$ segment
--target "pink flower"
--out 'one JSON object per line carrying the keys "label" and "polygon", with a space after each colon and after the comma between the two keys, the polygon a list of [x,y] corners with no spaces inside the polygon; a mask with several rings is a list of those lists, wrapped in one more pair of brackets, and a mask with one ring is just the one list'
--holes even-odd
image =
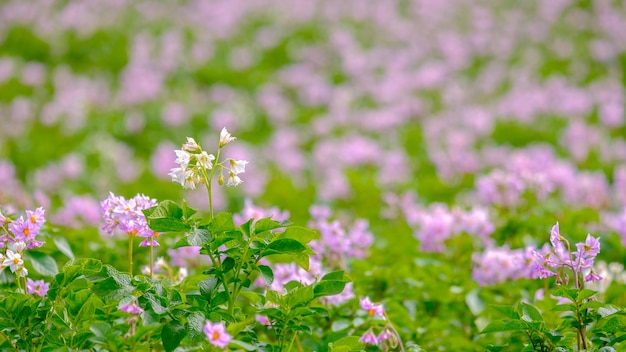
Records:
{"label": "pink flower", "polygon": [[32,279],[28,278],[26,284],[27,288],[27,292],[30,294],[35,294],[41,297],[45,296],[46,295],[49,288],[50,284],[42,280],[33,281]]}
{"label": "pink flower", "polygon": [[124,312],[126,312],[132,314],[137,315],[141,314],[144,310],[140,307],[139,306],[137,301],[136,298],[132,298],[134,299],[129,303],[120,305],[118,309]]}
{"label": "pink flower", "polygon": [[359,339],[359,341],[364,343],[373,345],[377,345],[379,341],[378,340],[377,336],[375,335],[371,329],[367,331],[366,331],[363,336]]}
{"label": "pink flower", "polygon": [[218,324],[214,324],[210,321],[207,320],[203,330],[207,337],[207,338],[211,344],[217,347],[224,348],[228,345],[232,338],[226,331],[224,321]]}
{"label": "pink flower", "polygon": [[367,311],[368,311],[368,315],[371,316],[377,315],[384,318],[384,309],[382,305],[383,304],[375,304],[371,302],[370,298],[366,296],[366,297],[360,300],[360,304],[361,308]]}

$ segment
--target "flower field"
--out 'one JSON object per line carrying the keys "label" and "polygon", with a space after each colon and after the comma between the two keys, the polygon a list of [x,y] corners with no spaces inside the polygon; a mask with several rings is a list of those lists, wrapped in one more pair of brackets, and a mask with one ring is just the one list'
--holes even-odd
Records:
{"label": "flower field", "polygon": [[7,0],[0,2],[0,351],[419,351],[626,351],[626,1],[616,0],[485,1],[477,0]]}

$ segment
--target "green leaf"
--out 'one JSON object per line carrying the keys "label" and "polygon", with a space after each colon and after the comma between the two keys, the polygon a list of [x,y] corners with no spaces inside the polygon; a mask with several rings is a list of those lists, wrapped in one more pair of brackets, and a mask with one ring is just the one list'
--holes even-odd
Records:
{"label": "green leaf", "polygon": [[232,231],[236,230],[232,217],[232,214],[228,213],[219,213],[210,221],[206,227],[209,231],[213,234]]}
{"label": "green leaf", "polygon": [[325,296],[329,296],[339,294],[345,289],[346,281],[325,280],[327,281],[321,281],[314,286],[314,298]]}
{"label": "green leaf", "polygon": [[40,252],[34,251],[28,251],[26,255],[30,260],[35,270],[42,275],[47,276],[55,276],[59,272],[57,264],[55,260],[50,256]]}
{"label": "green leaf", "polygon": [[560,304],[555,306],[550,310],[553,311],[575,311],[576,307],[575,305],[570,303],[571,304]]}
{"label": "green leaf", "polygon": [[578,290],[574,289],[570,289],[563,286],[559,286],[554,292],[553,294],[558,297],[563,297],[568,298],[573,302],[575,302],[578,295]]}
{"label": "green leaf", "polygon": [[336,352],[343,351],[351,352],[356,351],[360,351],[365,349],[365,344],[359,341],[360,337],[358,336],[346,336],[334,342],[329,344],[330,351]]}
{"label": "green leaf", "polygon": [[481,334],[504,331],[511,331],[524,330],[528,328],[528,325],[522,321],[516,320],[506,320],[504,321],[499,321],[493,322],[487,325],[480,333]]}
{"label": "green leaf", "polygon": [[258,268],[265,282],[268,286],[272,284],[274,277],[273,271],[269,266],[263,265],[259,265]]}
{"label": "green leaf", "polygon": [[319,239],[321,234],[317,231],[308,228],[297,226],[291,226],[286,228],[284,232],[281,233],[278,237],[278,239],[292,239],[296,240],[301,243],[308,243],[312,240]]}
{"label": "green leaf", "polygon": [[287,302],[289,307],[292,308],[304,304],[306,304],[315,298],[313,288],[312,286],[303,286],[290,292],[285,296]]}
{"label": "green leaf", "polygon": [[147,219],[149,226],[153,231],[160,232],[184,232],[189,230],[191,227],[182,220],[173,218],[154,218],[150,219]]}
{"label": "green leaf", "polygon": [[499,312],[509,318],[514,319],[518,319],[520,318],[519,314],[515,311],[513,307],[508,305],[490,305],[491,308]]}
{"label": "green leaf", "polygon": [[208,230],[204,229],[197,229],[193,228],[188,234],[188,235],[182,238],[175,244],[174,248],[177,248],[189,246],[203,246],[211,241],[211,234]]}
{"label": "green leaf", "polygon": [[203,330],[204,325],[206,321],[206,318],[204,314],[200,312],[192,312],[187,318],[188,330],[189,338],[192,339],[196,338],[196,337],[204,335]]}
{"label": "green leaf", "polygon": [[228,296],[227,292],[223,291],[221,292],[219,292],[210,302],[212,307],[216,307],[228,301]]}
{"label": "green leaf", "polygon": [[225,273],[226,273],[234,269],[236,262],[234,258],[230,257],[226,257],[222,263],[222,272]]}
{"label": "green leaf", "polygon": [[183,339],[186,335],[186,331],[185,328],[175,321],[171,321],[164,326],[161,333],[161,337],[163,344],[164,349],[169,352],[172,351],[178,347]]}
{"label": "green leaf", "polygon": [[247,351],[255,351],[260,350],[255,346],[250,344],[239,340],[233,340],[235,339],[231,340],[229,344],[232,344],[238,346],[243,349]]}
{"label": "green leaf", "polygon": [[608,305],[598,309],[597,311],[602,317],[606,317],[612,315],[621,311],[620,309],[612,306],[611,306]]}
{"label": "green leaf", "polygon": [[182,219],[183,215],[183,210],[174,202],[170,200],[165,200],[158,204],[157,206],[142,210],[151,229],[158,232],[181,232],[189,230],[190,226]]}
{"label": "green leaf", "polygon": [[585,299],[589,298],[593,296],[598,292],[593,290],[587,289],[581,289],[578,293],[577,299],[579,300],[577,301],[581,301]]}
{"label": "green leaf", "polygon": [[521,319],[528,322],[542,322],[544,321],[543,317],[537,308],[531,305],[522,302],[521,305],[521,312],[522,314]]}
{"label": "green leaf", "polygon": [[55,237],[53,240],[59,251],[63,253],[65,255],[71,260],[75,259],[75,257],[71,248],[66,238],[64,237]]}
{"label": "green leaf", "polygon": [[192,216],[198,212],[194,209],[188,206],[187,202],[184,199],[182,202],[182,215],[184,219],[188,219]]}
{"label": "green leaf", "polygon": [[344,274],[346,273],[342,270],[338,270],[327,274],[322,277],[321,281],[347,281],[345,280],[346,278],[348,283],[351,280]]}
{"label": "green leaf", "polygon": [[274,254],[299,254],[308,250],[309,248],[305,245],[296,240],[288,238],[283,238],[274,241],[269,244],[264,251],[262,256]]}
{"label": "green leaf", "polygon": [[284,221],[280,222],[273,220],[270,218],[263,218],[258,220],[255,224],[255,233],[258,234],[263,232],[272,230],[285,227],[290,225],[290,221]]}
{"label": "green leaf", "polygon": [[198,285],[200,288],[201,293],[209,296],[214,292],[217,287],[218,283],[218,280],[214,277],[210,277],[198,283]]}

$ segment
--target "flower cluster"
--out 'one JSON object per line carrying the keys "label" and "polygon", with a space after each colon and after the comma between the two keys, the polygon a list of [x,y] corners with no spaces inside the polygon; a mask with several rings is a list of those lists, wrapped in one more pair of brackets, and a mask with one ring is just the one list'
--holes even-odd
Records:
{"label": "flower cluster", "polygon": [[0,248],[4,248],[9,244],[17,242],[25,243],[26,249],[30,249],[43,246],[43,242],[38,241],[35,239],[46,220],[44,208],[40,207],[33,211],[31,210],[26,210],[26,217],[21,216],[15,220],[12,220],[4,215],[0,212]]}
{"label": "flower cluster", "polygon": [[387,350],[390,348],[396,348],[401,341],[397,332],[387,318],[383,305],[379,303],[375,303],[371,302],[370,298],[366,296],[359,301],[360,307],[367,312],[367,315],[372,318],[382,319],[385,323],[381,330],[377,335],[374,331],[374,327],[370,327],[361,337],[359,341],[367,344],[374,345],[384,344],[383,350]]}
{"label": "flower cluster", "polygon": [[[238,175],[245,172],[245,167],[248,161],[242,160],[237,160],[229,158],[221,162],[219,160],[219,155],[222,148],[227,144],[235,140],[224,127],[220,134],[220,138],[217,157],[204,151],[201,147],[193,138],[187,137],[187,142],[183,144],[180,150],[175,150],[176,157],[175,161],[178,167],[172,168],[169,174],[174,182],[180,183],[184,189],[195,189],[197,184],[202,183],[209,184],[215,168],[219,172],[218,181],[221,186],[224,182],[226,186],[237,186],[243,182]],[[224,180],[224,170],[229,175]]]}
{"label": "flower cluster", "polygon": [[35,281],[29,278],[28,277],[26,285],[28,294],[33,294],[37,295],[41,297],[45,296],[49,290],[50,284],[42,280],[37,280]]}
{"label": "flower cluster", "polygon": [[506,247],[487,248],[483,253],[474,253],[472,257],[472,261],[474,265],[472,272],[472,277],[480,286],[491,285],[504,282],[507,280],[516,280],[522,278],[528,277],[528,269],[526,265],[527,259],[532,251],[531,247],[525,250],[521,249],[510,249]]}
{"label": "flower cluster", "polygon": [[582,277],[585,282],[602,280],[602,278],[593,271],[593,266],[595,258],[600,251],[600,244],[599,239],[588,234],[585,241],[576,244],[576,251],[572,252],[569,243],[565,238],[561,236],[558,222],[551,230],[550,240],[551,246],[544,246],[541,250],[533,251],[533,255],[534,259],[530,266],[533,277],[540,278],[546,278],[552,276],[557,276],[557,284],[561,284],[566,285],[569,281],[569,276],[565,269],[570,269],[574,276],[575,282],[577,287],[582,287]]}
{"label": "flower cluster", "polygon": [[363,258],[367,257],[369,253],[369,249],[373,243],[373,236],[369,230],[369,223],[363,219],[357,219],[350,228],[345,228],[341,222],[337,220],[331,220],[331,210],[325,206],[312,206],[309,211],[313,219],[309,222],[308,226],[319,231],[321,235],[319,240],[312,241],[311,246],[318,255],[312,258],[322,261],[321,255],[323,252],[325,264],[332,266],[337,266],[342,267],[346,261],[352,258]]}
{"label": "flower cluster", "polygon": [[131,236],[138,236],[146,239],[141,242],[140,246],[158,246],[159,244],[155,239],[159,234],[150,229],[142,210],[155,206],[157,203],[156,199],[152,199],[144,195],[140,194],[128,200],[121,196],[116,196],[111,192],[108,198],[101,202],[101,208],[105,224],[102,228],[107,234],[113,234],[117,228]]}
{"label": "flower cluster", "polygon": [[43,243],[35,239],[46,220],[44,215],[45,211],[41,206],[34,211],[26,210],[26,219],[22,216],[14,220],[4,215],[0,210],[0,248],[5,248],[4,253],[0,253],[0,272],[7,268],[18,277],[24,277],[28,275],[28,271],[26,267],[25,269],[23,256],[25,250],[43,246]]}

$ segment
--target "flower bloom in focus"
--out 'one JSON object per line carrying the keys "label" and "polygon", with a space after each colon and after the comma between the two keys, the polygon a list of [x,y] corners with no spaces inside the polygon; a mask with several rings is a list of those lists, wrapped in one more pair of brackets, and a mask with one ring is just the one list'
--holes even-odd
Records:
{"label": "flower bloom in focus", "polygon": [[224,146],[228,143],[233,141],[236,140],[236,137],[232,137],[225,127],[221,130],[220,135],[220,139],[219,146],[220,148]]}
{"label": "flower bloom in focus", "polygon": [[50,284],[42,280],[39,280],[35,281],[29,278],[26,284],[27,288],[27,292],[30,294],[35,294],[41,297],[45,296],[46,295],[49,288]]}
{"label": "flower bloom in focus", "polygon": [[225,348],[229,343],[232,338],[226,331],[224,323],[222,322],[218,324],[214,324],[208,320],[203,329],[203,330],[206,335],[209,342],[216,347]]}

